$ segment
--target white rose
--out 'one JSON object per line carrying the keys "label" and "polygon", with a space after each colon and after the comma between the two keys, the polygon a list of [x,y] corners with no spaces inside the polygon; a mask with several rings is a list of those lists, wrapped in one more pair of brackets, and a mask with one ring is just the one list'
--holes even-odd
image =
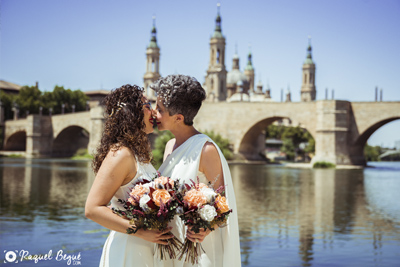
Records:
{"label": "white rose", "polygon": [[150,201],[150,199],[149,195],[146,194],[144,195],[140,198],[139,204],[141,208],[145,210],[149,208],[147,204],[148,201]]}
{"label": "white rose", "polygon": [[214,190],[208,187],[203,187],[200,191],[203,193],[206,198],[208,203],[211,203],[212,202],[212,198],[216,196],[217,195],[214,191]]}
{"label": "white rose", "polygon": [[209,205],[205,205],[204,207],[199,210],[199,211],[200,216],[203,220],[211,222],[217,215],[217,213],[214,207]]}

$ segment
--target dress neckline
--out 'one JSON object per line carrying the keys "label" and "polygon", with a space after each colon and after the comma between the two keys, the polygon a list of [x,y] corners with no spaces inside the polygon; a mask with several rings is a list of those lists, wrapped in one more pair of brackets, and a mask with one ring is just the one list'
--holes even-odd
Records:
{"label": "dress neckline", "polygon": [[184,147],[185,144],[194,137],[201,136],[199,135],[204,135],[203,133],[199,133],[194,135],[193,135],[186,140],[179,146],[168,155],[166,159],[172,155],[182,147]]}

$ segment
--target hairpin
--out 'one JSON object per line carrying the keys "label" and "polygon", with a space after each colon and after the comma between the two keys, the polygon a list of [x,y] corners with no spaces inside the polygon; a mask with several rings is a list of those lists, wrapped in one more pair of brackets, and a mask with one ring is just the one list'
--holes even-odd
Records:
{"label": "hairpin", "polygon": [[122,109],[122,108],[126,106],[126,103],[120,102],[117,104],[117,108],[114,109],[113,107],[111,113],[109,116],[110,117],[112,117],[114,113],[115,111],[115,113]]}

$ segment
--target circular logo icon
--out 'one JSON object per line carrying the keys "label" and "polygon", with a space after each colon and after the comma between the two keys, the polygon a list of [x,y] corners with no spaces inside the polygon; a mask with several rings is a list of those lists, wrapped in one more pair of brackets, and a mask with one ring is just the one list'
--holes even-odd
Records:
{"label": "circular logo icon", "polygon": [[14,262],[17,258],[17,256],[15,252],[13,251],[8,251],[7,253],[6,251],[5,258],[8,262]]}

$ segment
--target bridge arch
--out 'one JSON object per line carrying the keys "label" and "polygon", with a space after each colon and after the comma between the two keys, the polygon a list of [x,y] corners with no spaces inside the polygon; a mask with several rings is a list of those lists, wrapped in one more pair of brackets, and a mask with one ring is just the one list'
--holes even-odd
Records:
{"label": "bridge arch", "polygon": [[76,125],[71,125],[61,130],[55,138],[54,138],[52,146],[52,156],[57,157],[70,157],[74,155],[79,149],[83,148],[87,149],[89,142],[89,137],[90,135],[88,130],[80,126]]}
{"label": "bridge arch", "polygon": [[21,131],[17,131],[8,137],[4,145],[4,150],[7,151],[26,151],[26,131],[20,130]]}
{"label": "bridge arch", "polygon": [[385,125],[391,122],[396,120],[400,120],[400,117],[392,117],[388,118],[373,122],[372,123],[369,127],[362,132],[355,141],[354,143],[356,146],[360,146],[364,147],[367,142],[367,141],[371,136],[372,134]]}
{"label": "bridge arch", "polygon": [[293,127],[300,126],[308,131],[304,125],[297,121],[289,117],[285,116],[274,116],[272,117],[265,118],[261,120],[250,126],[244,134],[239,138],[240,140],[238,146],[238,152],[242,155],[247,159],[261,159],[260,154],[264,152],[265,146],[265,131],[267,127],[276,121],[284,119],[289,119]]}
{"label": "bridge arch", "polygon": [[350,155],[352,162],[358,163],[359,164],[366,165],[366,162],[364,154],[364,148],[367,143],[368,140],[374,132],[375,132],[380,128],[389,123],[396,120],[399,120],[400,118],[399,116],[393,116],[395,117],[391,117],[383,119],[376,120],[369,124],[369,126],[365,127],[363,131],[358,134],[360,135],[356,135],[357,138],[355,139],[353,143],[350,147]]}

